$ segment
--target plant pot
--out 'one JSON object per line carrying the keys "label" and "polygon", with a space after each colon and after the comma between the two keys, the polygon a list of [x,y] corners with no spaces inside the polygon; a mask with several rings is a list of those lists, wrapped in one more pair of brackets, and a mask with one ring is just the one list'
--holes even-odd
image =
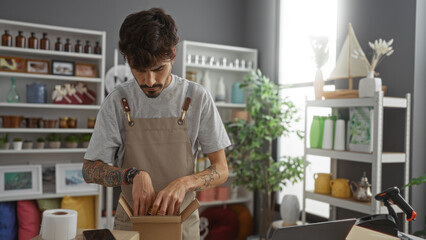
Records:
{"label": "plant pot", "polygon": [[8,142],[6,143],[4,143],[0,144],[0,149],[3,150],[8,150],[10,146],[10,143]]}
{"label": "plant pot", "polygon": [[19,142],[13,142],[13,149],[16,150],[21,150],[22,148],[23,142],[21,141],[17,141]]}
{"label": "plant pot", "polygon": [[21,126],[22,121],[24,117],[22,116],[1,116],[2,120],[2,124],[3,128],[20,128]]}
{"label": "plant pot", "polygon": [[55,119],[53,120],[43,120],[43,128],[56,128],[57,120]]}
{"label": "plant pot", "polygon": [[86,142],[82,142],[82,148],[88,148],[89,142],[90,141],[84,141]]}
{"label": "plant pot", "polygon": [[33,143],[31,142],[24,142],[22,148],[23,149],[32,149],[33,145]]}
{"label": "plant pot", "polygon": [[78,142],[65,142],[65,147],[68,148],[77,148],[78,146]]}
{"label": "plant pot", "polygon": [[359,84],[359,96],[360,98],[369,97],[374,97],[375,93],[376,92],[381,91],[382,87],[382,82],[381,78],[375,78],[373,73],[370,72],[366,78],[364,78],[360,79]]}
{"label": "plant pot", "polygon": [[51,141],[53,142],[48,142],[48,147],[51,148],[55,149],[60,148],[61,142],[59,141]]}
{"label": "plant pot", "polygon": [[300,207],[299,202],[297,196],[290,194],[286,194],[282,199],[280,207],[280,211],[281,217],[283,221],[282,225],[285,226],[289,226],[296,225],[299,218],[300,212]]}
{"label": "plant pot", "polygon": [[45,142],[37,142],[36,145],[36,149],[44,149],[45,145]]}

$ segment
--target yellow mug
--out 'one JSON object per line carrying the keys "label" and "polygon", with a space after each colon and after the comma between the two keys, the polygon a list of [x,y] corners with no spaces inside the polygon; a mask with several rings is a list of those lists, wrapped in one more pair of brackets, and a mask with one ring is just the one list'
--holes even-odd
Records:
{"label": "yellow mug", "polygon": [[339,178],[338,179],[332,180],[330,182],[331,191],[331,195],[334,197],[343,198],[347,198],[351,196],[351,193],[349,183],[349,179]]}
{"label": "yellow mug", "polygon": [[330,182],[331,178],[331,174],[327,173],[316,173],[314,174],[315,186],[314,191],[317,193],[326,194],[330,194],[331,192]]}

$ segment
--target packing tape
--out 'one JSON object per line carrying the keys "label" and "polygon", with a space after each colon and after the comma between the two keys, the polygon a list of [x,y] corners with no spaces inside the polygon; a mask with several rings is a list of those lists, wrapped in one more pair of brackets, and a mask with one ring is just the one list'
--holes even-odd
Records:
{"label": "packing tape", "polygon": [[50,209],[52,210],[47,210],[43,212],[42,222],[40,234],[44,240],[68,239],[66,240],[72,239],[76,237],[77,225],[77,212],[73,210],[67,209]]}

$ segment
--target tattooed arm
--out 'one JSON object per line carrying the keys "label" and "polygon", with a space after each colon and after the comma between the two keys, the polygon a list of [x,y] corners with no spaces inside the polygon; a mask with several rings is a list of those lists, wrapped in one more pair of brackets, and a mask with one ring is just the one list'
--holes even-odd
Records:
{"label": "tattooed arm", "polygon": [[82,173],[83,177],[87,183],[94,183],[109,187],[113,187],[120,186],[124,183],[124,174],[127,169],[111,166],[100,160],[93,161],[89,160],[85,160],[83,166]]}
{"label": "tattooed arm", "polygon": [[151,211],[160,215],[176,215],[181,205],[186,192],[193,191],[200,191],[212,188],[224,183],[228,177],[228,168],[224,150],[223,149],[206,155],[208,156],[211,163],[210,167],[203,171],[195,174],[179,178],[173,181],[165,188],[159,192],[155,200]]}

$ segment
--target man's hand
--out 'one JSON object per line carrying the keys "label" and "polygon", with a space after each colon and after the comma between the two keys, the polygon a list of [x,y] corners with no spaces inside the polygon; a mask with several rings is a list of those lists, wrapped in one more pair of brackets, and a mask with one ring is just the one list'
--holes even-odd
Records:
{"label": "man's hand", "polygon": [[148,210],[154,202],[155,198],[155,194],[150,176],[147,172],[141,171],[134,177],[133,182],[132,192],[133,202],[133,215],[136,216],[147,215]]}
{"label": "man's hand", "polygon": [[158,193],[153,205],[152,211],[152,215],[177,215],[186,193],[186,189],[182,180],[182,177],[173,181],[165,188]]}

